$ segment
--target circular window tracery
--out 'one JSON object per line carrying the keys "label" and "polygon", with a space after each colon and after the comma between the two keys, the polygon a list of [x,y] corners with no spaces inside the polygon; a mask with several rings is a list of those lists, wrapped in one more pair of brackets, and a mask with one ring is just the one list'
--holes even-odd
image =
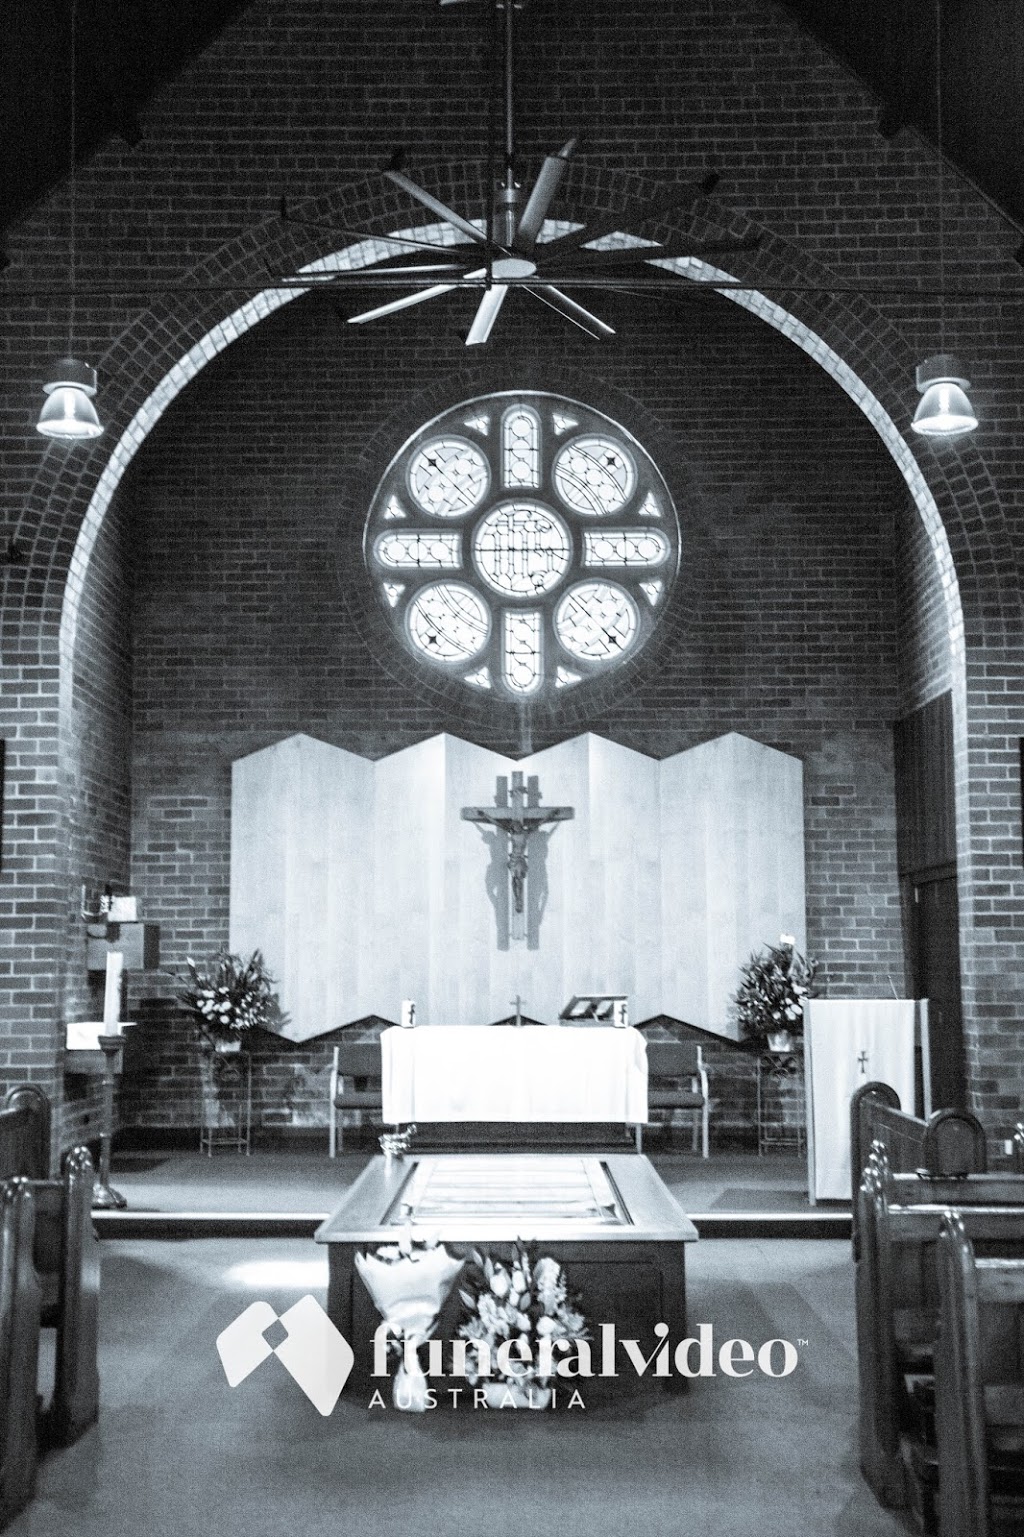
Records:
{"label": "circular window tracery", "polygon": [[364,542],[366,564],[393,628],[413,654],[469,686],[510,700],[528,701],[602,675],[639,651],[656,627],[675,578],[680,547],[676,511],[664,481],[646,450],[622,427],[587,405],[538,391],[490,395],[453,407],[420,429],[394,456],[371,501]]}
{"label": "circular window tracery", "polygon": [[406,619],[410,638],[417,649],[434,660],[444,663],[460,662],[475,656],[486,642],[490,627],[488,610],[480,596],[471,588],[457,583],[436,583],[423,589],[409,602]]}
{"label": "circular window tracery", "polygon": [[546,593],[559,584],[569,566],[572,556],[571,542],[565,524],[537,502],[518,501],[497,507],[478,524],[472,542],[475,564],[485,582],[498,593],[510,596],[532,596]]}

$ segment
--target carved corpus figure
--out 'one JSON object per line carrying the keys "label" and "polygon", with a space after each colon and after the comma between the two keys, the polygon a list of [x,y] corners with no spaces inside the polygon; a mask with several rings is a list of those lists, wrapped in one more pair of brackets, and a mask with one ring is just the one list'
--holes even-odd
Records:
{"label": "carved corpus figure", "polygon": [[574,816],[574,807],[541,807],[540,802],[539,777],[531,775],[525,783],[523,773],[516,771],[511,775],[511,792],[507,776],[498,776],[494,806],[464,807],[461,812],[462,819],[495,827],[507,837],[507,864],[511,894],[511,937],[515,940],[526,939],[526,897],[529,868],[529,837],[548,824],[571,820]]}

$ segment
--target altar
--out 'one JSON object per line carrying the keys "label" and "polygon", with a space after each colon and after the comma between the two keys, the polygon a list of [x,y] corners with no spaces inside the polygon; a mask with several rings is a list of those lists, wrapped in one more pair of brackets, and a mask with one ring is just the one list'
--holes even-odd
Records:
{"label": "altar", "polygon": [[[531,1242],[564,1266],[596,1339],[601,1324],[614,1324],[618,1338],[648,1341],[647,1354],[657,1341],[656,1326],[664,1323],[673,1342],[686,1337],[685,1251],[698,1232],[645,1156],[632,1154],[574,1155],[449,1154],[372,1160],[333,1213],[317,1228],[316,1241],[327,1246],[329,1269],[327,1312],[356,1352],[355,1380],[366,1385],[370,1343],[380,1318],[355,1266],[355,1253],[395,1244],[403,1232],[414,1239],[437,1238],[453,1255],[464,1257],[477,1246],[508,1259],[514,1239]],[[458,1286],[437,1323],[436,1338],[450,1339],[457,1328]],[[667,1387],[681,1388],[684,1378],[659,1379]]]}
{"label": "altar", "polygon": [[383,1121],[392,1124],[439,1122],[598,1122],[639,1126],[647,1122],[647,1060],[645,1038],[634,1028],[553,1026],[423,1026],[410,1029],[391,1027],[381,1034]]}

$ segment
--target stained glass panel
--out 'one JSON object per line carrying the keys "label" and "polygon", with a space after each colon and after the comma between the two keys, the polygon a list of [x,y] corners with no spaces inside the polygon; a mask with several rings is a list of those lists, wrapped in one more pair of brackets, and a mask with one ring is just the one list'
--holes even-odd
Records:
{"label": "stained glass panel", "polygon": [[409,490],[423,511],[445,519],[462,517],[480,504],[486,494],[489,483],[489,471],[486,457],[479,447],[467,440],[453,437],[437,437],[428,442],[413,456],[408,469]]}
{"label": "stained glass panel", "polygon": [[555,487],[566,506],[585,515],[599,516],[618,511],[628,500],[636,486],[636,471],[630,456],[609,438],[595,435],[583,435],[569,442],[557,455],[554,466]]}
{"label": "stained glass panel", "polygon": [[467,660],[478,653],[486,643],[490,628],[490,618],[486,604],[474,590],[462,584],[450,583],[437,583],[424,588],[409,603],[406,619],[409,636],[416,649],[432,659],[446,663]]}
{"label": "stained glass panel", "polygon": [[524,487],[534,489],[540,486],[540,422],[536,412],[526,407],[517,406],[505,412],[502,422],[502,456],[503,480],[506,488]]}
{"label": "stained glass panel", "polygon": [[659,530],[642,528],[634,530],[605,530],[584,532],[584,565],[591,567],[611,566],[648,568],[662,564],[668,557],[670,550],[668,540]]}
{"label": "stained glass panel", "polygon": [[503,680],[512,693],[523,696],[536,692],[542,682],[543,670],[542,663],[540,614],[535,611],[505,610],[503,622]]}
{"label": "stained glass panel", "polygon": [[423,568],[458,569],[461,564],[461,535],[447,532],[410,531],[385,533],[379,536],[375,545],[375,556],[382,565],[392,568]]}
{"label": "stained glass panel", "polygon": [[571,559],[571,542],[563,522],[538,503],[518,501],[500,506],[481,521],[473,538],[473,555],[480,574],[492,589],[504,595],[530,596],[547,592],[559,583],[567,570]]}
{"label": "stained glass panel", "polygon": [[569,590],[559,603],[555,615],[555,631],[562,645],[573,655],[584,660],[606,660],[623,655],[632,645],[636,637],[639,621],[636,605],[624,589],[614,584],[593,581],[580,583]]}

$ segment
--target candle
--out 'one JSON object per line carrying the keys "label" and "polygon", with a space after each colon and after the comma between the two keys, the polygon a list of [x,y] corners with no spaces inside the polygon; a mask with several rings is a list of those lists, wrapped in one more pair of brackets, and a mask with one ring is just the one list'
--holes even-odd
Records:
{"label": "candle", "polygon": [[121,1008],[121,985],[124,966],[124,954],[118,951],[109,951],[106,960],[106,971],[103,1020],[104,1034],[119,1034]]}

